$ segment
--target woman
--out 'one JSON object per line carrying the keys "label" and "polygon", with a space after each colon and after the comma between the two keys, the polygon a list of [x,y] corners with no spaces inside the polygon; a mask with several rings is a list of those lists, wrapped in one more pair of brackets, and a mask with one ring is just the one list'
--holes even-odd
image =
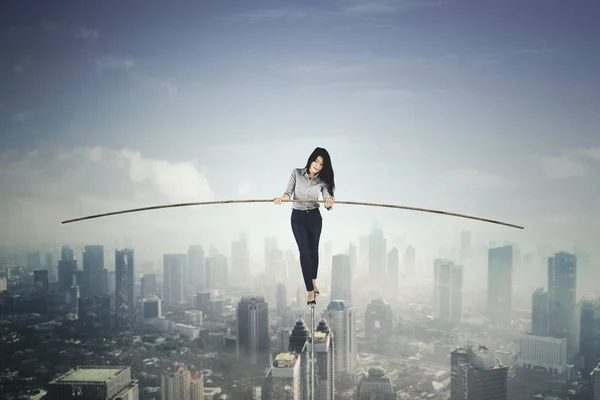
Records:
{"label": "woman", "polygon": [[[319,259],[318,255],[320,238],[322,227],[322,217],[319,210],[320,206],[319,202],[294,202],[292,207],[291,224],[292,230],[299,249],[302,272],[308,294],[307,305],[317,304],[315,298],[319,293],[316,283]],[[279,204],[290,199],[293,193],[293,200],[318,200],[321,192],[327,210],[331,209],[335,200],[333,196],[335,190],[334,173],[329,153],[323,148],[317,147],[309,157],[304,168],[297,168],[292,171],[287,188],[283,196],[274,198],[274,203]]]}

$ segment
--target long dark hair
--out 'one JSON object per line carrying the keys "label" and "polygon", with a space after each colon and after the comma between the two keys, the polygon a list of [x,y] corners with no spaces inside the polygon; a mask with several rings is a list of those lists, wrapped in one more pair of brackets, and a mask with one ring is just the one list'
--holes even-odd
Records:
{"label": "long dark hair", "polygon": [[335,187],[334,172],[332,166],[331,158],[327,150],[320,147],[316,147],[308,159],[305,167],[308,173],[310,166],[310,164],[317,159],[320,155],[323,159],[323,166],[318,175],[322,181],[324,181],[327,187],[330,196],[334,197]]}

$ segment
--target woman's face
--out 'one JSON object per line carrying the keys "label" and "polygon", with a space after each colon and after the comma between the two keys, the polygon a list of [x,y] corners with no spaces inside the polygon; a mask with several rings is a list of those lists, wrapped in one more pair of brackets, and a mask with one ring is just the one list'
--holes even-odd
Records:
{"label": "woman's face", "polygon": [[322,156],[318,156],[315,161],[312,162],[310,168],[311,172],[314,174],[316,174],[322,169],[323,165],[323,160]]}

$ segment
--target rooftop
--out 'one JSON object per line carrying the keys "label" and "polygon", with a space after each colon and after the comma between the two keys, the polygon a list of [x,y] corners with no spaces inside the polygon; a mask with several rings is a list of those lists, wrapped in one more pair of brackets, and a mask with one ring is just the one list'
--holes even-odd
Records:
{"label": "rooftop", "polygon": [[93,369],[81,368],[74,371],[68,373],[56,381],[58,382],[75,381],[105,382],[114,375],[122,371],[123,370],[119,368]]}

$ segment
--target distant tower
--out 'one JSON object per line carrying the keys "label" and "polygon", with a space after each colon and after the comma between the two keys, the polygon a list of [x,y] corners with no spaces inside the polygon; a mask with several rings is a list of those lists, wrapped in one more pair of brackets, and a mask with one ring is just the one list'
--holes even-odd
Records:
{"label": "distant tower", "polygon": [[462,315],[462,293],[463,271],[461,266],[456,265],[451,261],[437,258],[434,262],[434,319],[454,324],[460,322]]}
{"label": "distant tower", "polygon": [[266,365],[269,363],[270,347],[269,322],[268,313],[268,304],[263,297],[242,297],[238,304],[237,311],[238,336],[236,343],[236,351],[238,360],[244,360],[252,364]]}
{"label": "distant tower", "polygon": [[344,301],[335,301],[331,301],[324,313],[324,317],[328,322],[331,330],[333,334],[335,362],[336,367],[335,369],[336,375],[342,373],[351,374],[356,364],[357,354],[357,349],[355,329],[355,318],[354,309],[346,306]]}
{"label": "distant tower", "polygon": [[488,318],[494,324],[507,327],[511,324],[512,301],[512,279],[513,257],[513,247],[509,245],[501,247],[489,249],[488,254]]}

